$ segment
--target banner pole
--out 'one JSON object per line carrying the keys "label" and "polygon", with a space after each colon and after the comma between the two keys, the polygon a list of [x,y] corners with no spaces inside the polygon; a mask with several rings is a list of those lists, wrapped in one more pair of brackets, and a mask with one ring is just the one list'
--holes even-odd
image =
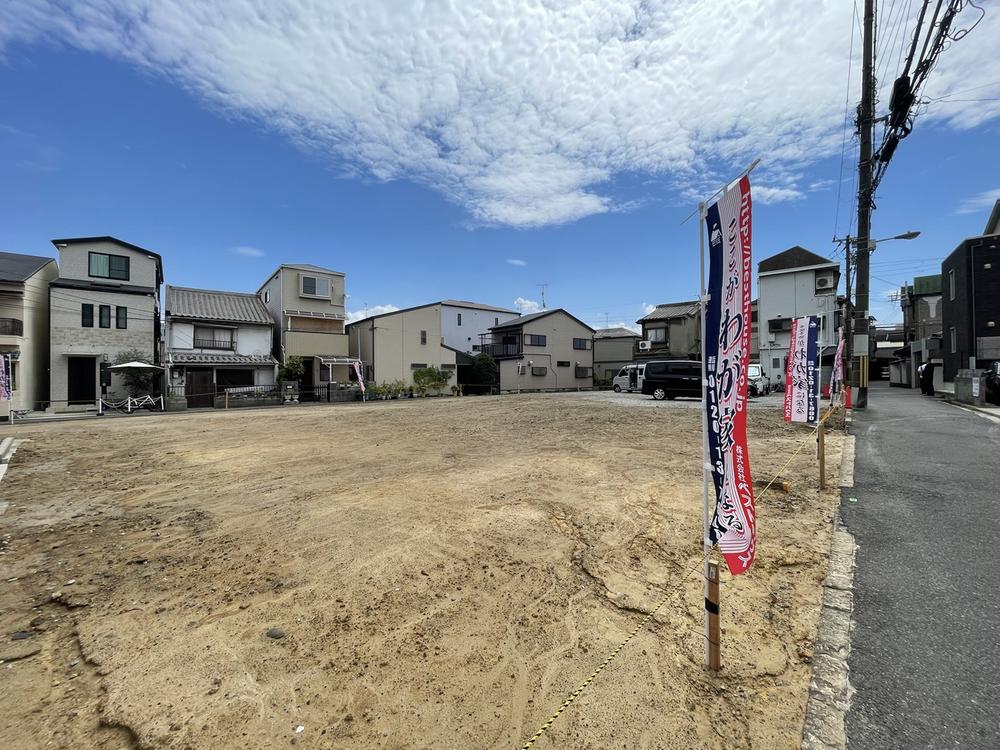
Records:
{"label": "banner pole", "polygon": [[719,645],[712,643],[710,636],[710,615],[707,605],[709,598],[711,564],[710,560],[711,546],[709,530],[709,499],[708,484],[709,480],[708,415],[708,386],[706,352],[707,328],[707,294],[705,274],[705,220],[707,212],[706,202],[699,202],[698,214],[700,265],[701,357],[703,412],[702,438],[703,446],[703,542],[704,564],[704,590],[706,605],[704,616],[705,654],[705,667],[713,669],[718,659],[713,659],[713,650]]}

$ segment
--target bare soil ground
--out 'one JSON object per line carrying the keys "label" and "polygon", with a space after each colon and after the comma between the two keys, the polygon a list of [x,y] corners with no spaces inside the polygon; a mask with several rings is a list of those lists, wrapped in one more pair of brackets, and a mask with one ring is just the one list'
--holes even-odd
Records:
{"label": "bare soil ground", "polygon": [[[819,494],[812,446],[798,454],[789,471],[791,493],[770,492],[759,505],[760,543],[756,567],[745,577],[723,577],[724,671],[715,677],[702,670],[702,585],[697,571],[701,550],[700,416],[694,409],[632,409],[597,400],[528,396],[428,400],[21,426],[16,436],[26,438],[0,488],[0,617],[0,748],[393,748],[518,748],[672,586],[680,590],[537,744],[536,748],[789,748],[798,747],[837,490]],[[771,477],[807,433],[784,426],[778,410],[751,411],[751,456],[757,478]],[[840,438],[827,439],[831,487],[839,457]]]}

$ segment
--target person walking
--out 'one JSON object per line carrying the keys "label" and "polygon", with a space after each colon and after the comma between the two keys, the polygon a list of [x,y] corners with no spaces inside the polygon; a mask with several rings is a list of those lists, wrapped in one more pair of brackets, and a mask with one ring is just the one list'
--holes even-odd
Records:
{"label": "person walking", "polygon": [[933,376],[935,365],[932,361],[922,364],[919,370],[921,385],[921,390],[924,395],[933,396],[935,395],[933,383]]}

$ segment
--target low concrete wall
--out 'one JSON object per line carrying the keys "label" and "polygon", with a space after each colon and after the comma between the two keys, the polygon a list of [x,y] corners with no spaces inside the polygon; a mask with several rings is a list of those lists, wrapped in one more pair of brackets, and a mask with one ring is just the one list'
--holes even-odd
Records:
{"label": "low concrete wall", "polygon": [[987,405],[985,398],[986,393],[985,376],[985,371],[980,369],[959,369],[954,382],[954,400],[977,406],[983,406]]}

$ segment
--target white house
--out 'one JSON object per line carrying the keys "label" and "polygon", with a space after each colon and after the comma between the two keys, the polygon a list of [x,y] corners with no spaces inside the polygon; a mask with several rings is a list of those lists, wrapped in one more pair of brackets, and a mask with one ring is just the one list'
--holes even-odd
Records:
{"label": "white house", "polygon": [[165,303],[165,330],[167,379],[172,396],[185,396],[189,408],[215,406],[217,396],[229,389],[253,386],[274,386],[277,363],[271,353],[273,341],[273,321],[261,298],[254,294],[185,288],[167,285]]}
{"label": "white house", "polygon": [[822,352],[825,347],[835,347],[837,342],[837,329],[842,321],[837,292],[840,276],[839,264],[798,246],[794,247],[761,261],[758,266],[758,292],[759,298],[758,317],[760,329],[759,345],[761,366],[774,383],[783,380],[789,347],[791,319],[815,314],[820,317],[819,347]]}

